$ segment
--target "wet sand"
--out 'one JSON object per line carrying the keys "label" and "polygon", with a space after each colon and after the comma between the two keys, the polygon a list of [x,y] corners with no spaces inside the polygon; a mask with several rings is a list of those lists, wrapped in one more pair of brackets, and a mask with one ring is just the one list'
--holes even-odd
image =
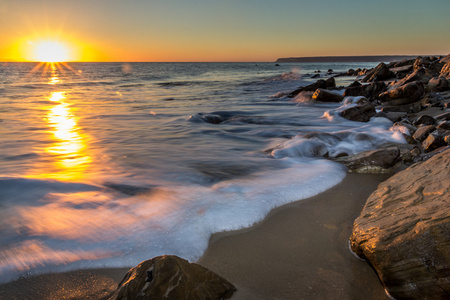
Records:
{"label": "wet sand", "polygon": [[[376,189],[377,185],[386,179],[386,175],[367,175],[350,173],[341,184],[315,197],[283,206],[272,211],[266,219],[250,228],[232,232],[219,233],[212,236],[208,250],[198,263],[214,271],[234,284],[239,289],[231,299],[358,299],[375,300],[388,299],[375,273],[368,264],[355,258],[348,248],[348,241],[354,219],[358,216],[371,192]],[[101,269],[99,270],[83,270],[59,274],[51,274],[22,279],[11,283],[0,286],[0,299],[107,299],[128,270],[126,269]]]}

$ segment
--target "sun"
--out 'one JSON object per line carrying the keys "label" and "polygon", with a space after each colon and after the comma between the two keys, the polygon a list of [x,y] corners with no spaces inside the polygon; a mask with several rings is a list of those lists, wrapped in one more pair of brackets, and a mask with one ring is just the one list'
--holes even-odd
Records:
{"label": "sun", "polygon": [[34,51],[34,56],[37,62],[43,62],[55,63],[59,62],[67,62],[69,59],[69,51],[66,45],[60,42],[56,41],[41,41],[35,44]]}

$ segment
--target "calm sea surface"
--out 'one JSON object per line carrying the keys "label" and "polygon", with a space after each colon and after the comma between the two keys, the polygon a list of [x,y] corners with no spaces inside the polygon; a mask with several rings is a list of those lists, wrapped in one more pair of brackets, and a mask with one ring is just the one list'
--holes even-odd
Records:
{"label": "calm sea surface", "polygon": [[[401,141],[397,133],[389,131],[390,121],[380,118],[367,123],[351,122],[336,116],[334,112],[342,104],[316,104],[300,99],[288,99],[282,94],[315,81],[308,76],[316,70],[346,71],[350,68],[373,67],[374,63],[352,64],[328,64],[222,63],[74,63],[55,66],[48,66],[29,63],[10,63],[0,65],[0,283],[28,275],[85,268],[134,266],[141,261],[161,254],[175,254],[194,261],[204,253],[212,233],[246,227],[263,219],[271,209],[283,204],[313,196],[339,183],[345,177],[345,170],[339,164],[313,156],[324,149],[332,156],[372,149],[387,141]],[[304,135],[312,132],[331,133],[335,138],[305,139]],[[348,84],[349,78],[342,78],[337,84]]]}

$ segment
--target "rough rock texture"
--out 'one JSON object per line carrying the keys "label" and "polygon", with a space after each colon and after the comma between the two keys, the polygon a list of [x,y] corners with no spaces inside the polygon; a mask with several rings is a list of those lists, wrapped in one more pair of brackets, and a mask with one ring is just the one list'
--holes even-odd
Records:
{"label": "rough rock texture", "polygon": [[413,124],[417,126],[418,125],[434,125],[436,124],[436,120],[432,117],[428,115],[422,115],[416,120],[415,120]]}
{"label": "rough rock texture", "polygon": [[324,102],[341,102],[344,98],[341,94],[324,89],[318,88],[314,93],[312,97],[314,100]]}
{"label": "rough rock texture", "polygon": [[444,136],[441,135],[436,133],[437,134],[432,134],[434,133],[430,134],[429,134],[427,138],[423,141],[422,146],[424,150],[424,152],[430,152],[439,148],[446,145],[445,141],[444,140]]}
{"label": "rough rock texture", "polygon": [[368,82],[385,80],[390,78],[392,74],[387,65],[383,63],[380,63],[377,67],[368,73],[362,80],[362,82]]}
{"label": "rough rock texture", "polygon": [[290,97],[294,97],[300,93],[300,92],[309,91],[315,91],[316,89],[323,88],[321,89],[335,88],[336,86],[335,80],[334,77],[331,77],[326,80],[320,79],[316,82],[307,86],[301,87],[287,95]]}
{"label": "rough rock texture", "polygon": [[375,82],[365,85],[354,86],[350,86],[346,89],[344,93],[344,97],[351,96],[363,96],[367,98],[372,98],[376,97],[381,93],[386,90],[386,84],[383,82]]}
{"label": "rough rock texture", "polygon": [[403,105],[415,102],[419,100],[423,96],[424,90],[423,84],[421,82],[415,81],[394,89],[390,91],[385,92],[379,95],[380,100],[386,105]]}
{"label": "rough rock texture", "polygon": [[425,69],[421,68],[408,75],[401,80],[397,82],[394,83],[390,89],[394,89],[400,87],[404,85],[412,82],[419,81],[423,83],[423,84],[427,84],[430,79],[434,77],[434,76],[428,73]]}
{"label": "rough rock texture", "polygon": [[368,260],[374,267],[390,295],[397,299],[450,299],[450,150],[447,150],[422,163],[414,165],[407,169],[396,174],[386,181],[379,185],[378,189],[369,197],[361,214],[354,222],[353,232],[350,241],[352,250],[360,257]]}
{"label": "rough rock texture", "polygon": [[376,111],[374,106],[370,103],[365,103],[352,107],[348,108],[344,110],[340,113],[341,116],[349,120],[354,121],[363,122],[367,122],[371,119],[370,118],[376,115]]}
{"label": "rough rock texture", "polygon": [[394,166],[400,159],[400,150],[396,147],[389,147],[389,148],[366,151],[352,156],[338,158],[336,161],[341,163],[345,165],[351,172],[362,173],[385,173],[390,172],[390,168]]}
{"label": "rough rock texture", "polygon": [[448,80],[450,77],[450,62],[448,62],[442,67],[441,72],[441,76],[446,77]]}
{"label": "rough rock texture", "polygon": [[441,77],[435,77],[431,79],[430,80],[428,83],[427,88],[429,92],[438,92],[445,91],[449,89],[449,83],[447,79],[443,76],[439,76]]}
{"label": "rough rock texture", "polygon": [[159,256],[141,263],[137,266],[133,268],[127,273],[113,296],[113,299],[121,300],[148,299],[224,299],[230,297],[236,289],[232,284],[211,271],[197,264],[189,262],[176,256]]}
{"label": "rough rock texture", "polygon": [[425,125],[420,127],[415,131],[415,132],[413,136],[414,139],[421,142],[427,138],[429,134],[435,130],[437,128],[433,125]]}

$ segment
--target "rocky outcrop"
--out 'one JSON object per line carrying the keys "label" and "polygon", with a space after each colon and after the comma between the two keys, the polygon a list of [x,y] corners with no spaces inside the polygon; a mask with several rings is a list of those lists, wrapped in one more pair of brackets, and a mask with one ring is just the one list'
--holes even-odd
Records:
{"label": "rocky outcrop", "polygon": [[306,91],[310,91],[314,92],[316,90],[320,88],[323,89],[335,88],[336,86],[335,80],[334,77],[331,77],[326,80],[320,79],[318,80],[314,83],[307,86],[301,87],[287,95],[289,96],[287,97],[294,97],[300,93]]}
{"label": "rocky outcrop", "polygon": [[232,284],[211,271],[197,264],[189,262],[176,256],[160,256],[143,262],[128,271],[112,298],[117,300],[174,299],[225,299],[230,297],[236,289]]}
{"label": "rocky outcrop", "polygon": [[421,99],[424,93],[424,88],[422,83],[418,81],[415,81],[386,92],[380,94],[379,97],[383,104],[389,106],[403,105],[415,102]]}
{"label": "rocky outcrop", "polygon": [[380,63],[376,68],[369,72],[367,74],[362,80],[362,82],[367,82],[380,81],[389,79],[392,75],[391,71],[390,70],[385,63]]}
{"label": "rocky outcrop", "polygon": [[424,84],[427,84],[431,78],[435,77],[425,70],[425,69],[421,68],[411,73],[398,82],[393,83],[393,84],[389,89],[391,90],[400,87],[409,83],[416,82],[416,81],[420,82]]}
{"label": "rocky outcrop", "polygon": [[440,77],[433,77],[428,83],[427,88],[429,92],[440,92],[445,91],[449,89],[449,83],[447,79],[443,76],[438,76]]}
{"label": "rocky outcrop", "polygon": [[362,103],[352,107],[343,110],[340,114],[343,117],[349,120],[354,121],[363,122],[367,122],[371,119],[370,118],[376,115],[376,111],[374,106],[370,103],[366,102],[367,103]]}
{"label": "rocky outcrop", "polygon": [[369,151],[362,152],[358,154],[345,157],[340,157],[335,160],[345,165],[351,172],[360,173],[386,173],[391,172],[390,168],[391,168],[399,161],[400,157],[400,150],[396,147],[389,147],[389,148],[373,150]]}
{"label": "rocky outcrop", "polygon": [[350,241],[351,249],[360,257],[369,261],[375,269],[389,294],[396,299],[449,299],[450,295],[450,219],[449,215],[450,205],[450,150],[447,150],[422,163],[416,164],[407,169],[396,174],[386,181],[379,185],[378,189],[370,196],[360,216],[355,220]]}
{"label": "rocky outcrop", "polygon": [[386,90],[386,84],[383,82],[375,82],[368,84],[364,85],[360,85],[350,86],[346,89],[344,93],[344,97],[351,96],[363,96],[369,99],[377,97],[378,95]]}
{"label": "rocky outcrop", "polygon": [[315,90],[314,95],[313,93],[312,99],[322,102],[340,102],[345,98],[339,92],[335,92],[324,89],[318,88],[320,89]]}
{"label": "rocky outcrop", "polygon": [[446,78],[449,79],[450,79],[450,62],[448,62],[442,67],[440,75]]}

